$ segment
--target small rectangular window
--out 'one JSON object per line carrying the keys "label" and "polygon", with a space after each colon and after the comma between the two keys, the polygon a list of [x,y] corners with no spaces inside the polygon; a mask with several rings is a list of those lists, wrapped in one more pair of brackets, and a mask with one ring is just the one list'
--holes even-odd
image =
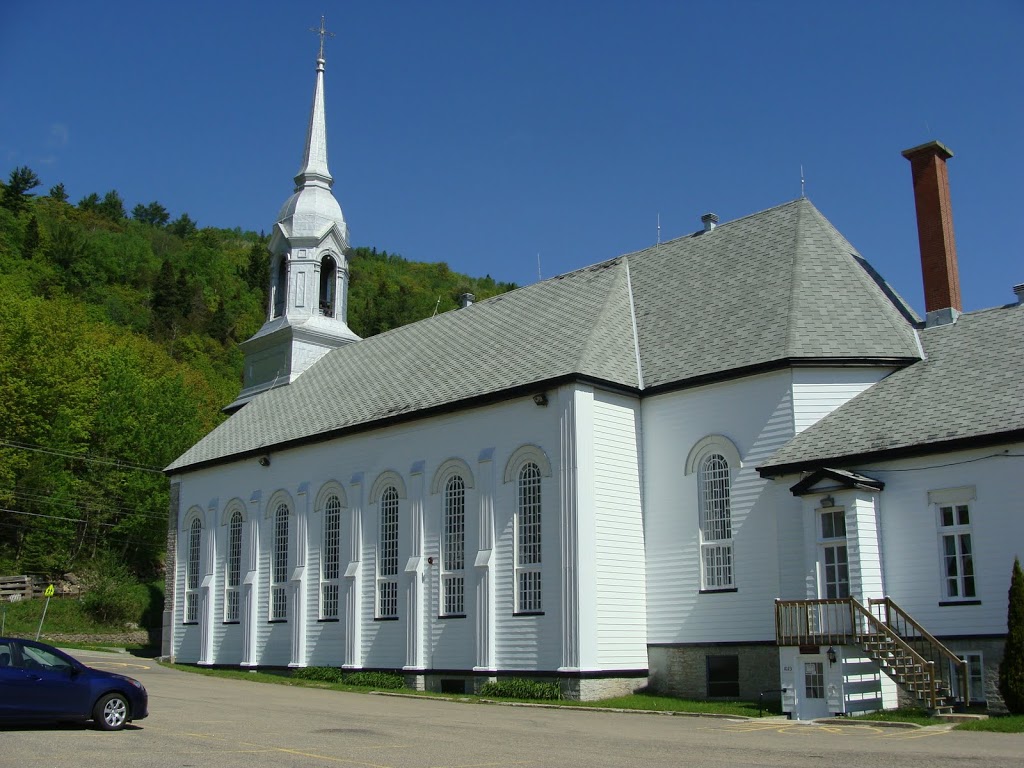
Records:
{"label": "small rectangular window", "polygon": [[945,504],[939,506],[938,511],[944,597],[951,599],[971,599],[977,597],[969,504]]}
{"label": "small rectangular window", "polygon": [[815,662],[807,662],[804,664],[805,684],[805,696],[809,699],[823,699],[825,694],[824,691],[824,676],[823,663]]}
{"label": "small rectangular window", "polygon": [[739,697],[739,657],[735,655],[706,656],[707,684],[707,696],[710,698]]}

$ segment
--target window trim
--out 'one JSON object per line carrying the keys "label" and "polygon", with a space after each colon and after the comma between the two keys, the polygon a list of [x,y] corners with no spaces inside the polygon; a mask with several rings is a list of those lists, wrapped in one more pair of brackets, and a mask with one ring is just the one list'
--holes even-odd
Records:
{"label": "window trim", "polygon": [[440,567],[441,583],[439,613],[440,617],[465,617],[466,513],[467,484],[461,474],[453,474],[446,479],[442,504],[440,546]]}
{"label": "window trim", "polygon": [[199,591],[201,582],[202,558],[202,520],[200,515],[192,514],[187,526],[188,534],[186,542],[187,549],[183,614],[183,624],[192,625],[199,623]]}
{"label": "window trim", "polygon": [[698,529],[700,549],[700,589],[706,591],[736,588],[734,546],[731,501],[733,471],[726,456],[716,452],[709,452],[701,458],[697,472],[698,494]]}
{"label": "window trim", "polygon": [[245,516],[241,509],[230,506],[226,512],[231,514],[226,523],[228,529],[225,554],[223,623],[234,624],[239,623],[241,611],[242,554],[243,546]]}
{"label": "window trim", "polygon": [[[977,552],[973,532],[976,491],[974,485],[928,491],[928,501],[932,508],[937,532],[938,566],[940,581],[940,606],[980,605],[980,590],[978,584]],[[953,542],[956,573],[950,577],[947,545],[949,540]],[[943,520],[944,510],[951,510],[951,523],[947,526]],[[955,581],[958,594],[950,594],[951,579]],[[967,523],[961,523],[959,519],[962,510],[967,512]],[[964,551],[964,537],[967,537],[968,551]],[[968,578],[972,594],[968,594]],[[968,576],[965,565],[969,565],[970,573]]]}
{"label": "window trim", "polygon": [[400,496],[395,485],[389,485],[381,490],[378,502],[378,532],[376,567],[375,619],[393,620],[399,618],[398,603],[398,570],[400,535]]}
{"label": "window trim", "polygon": [[516,489],[517,496],[514,533],[515,615],[537,615],[543,613],[543,477],[540,467],[532,461],[527,461],[519,468]]}
{"label": "window trim", "polygon": [[[849,544],[847,520],[845,507],[833,506],[835,507],[821,507],[816,510],[817,540],[819,556],[818,560],[819,574],[818,572],[819,595],[825,599],[845,599],[852,595],[851,573],[849,555]],[[834,564],[836,572],[834,582],[829,581],[827,555],[828,549],[834,549],[838,555],[840,546],[842,550],[842,560],[837,558]],[[826,536],[825,525],[826,518],[832,518],[832,536]],[[842,522],[842,535],[837,534],[836,520]],[[833,597],[829,595],[829,584],[834,584],[836,593]],[[839,572],[845,566],[845,582],[840,579]],[[845,584],[845,595],[840,588]]]}
{"label": "window trim", "polygon": [[322,506],[322,523],[320,557],[319,621],[337,621],[340,617],[340,603],[342,568],[342,515],[344,507],[342,499],[337,493],[329,493]]}
{"label": "window trim", "polygon": [[271,516],[272,524],[272,545],[270,561],[270,584],[268,608],[268,622],[273,623],[288,622],[288,601],[287,586],[289,579],[289,568],[291,557],[291,507],[286,501],[280,500],[271,506],[274,510]]}

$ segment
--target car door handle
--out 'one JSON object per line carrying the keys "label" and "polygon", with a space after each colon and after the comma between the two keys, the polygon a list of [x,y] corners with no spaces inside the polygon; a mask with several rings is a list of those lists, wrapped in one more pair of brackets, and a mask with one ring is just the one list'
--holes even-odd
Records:
{"label": "car door handle", "polygon": [[26,676],[28,680],[35,681],[41,681],[42,679],[40,676],[32,674],[27,674]]}

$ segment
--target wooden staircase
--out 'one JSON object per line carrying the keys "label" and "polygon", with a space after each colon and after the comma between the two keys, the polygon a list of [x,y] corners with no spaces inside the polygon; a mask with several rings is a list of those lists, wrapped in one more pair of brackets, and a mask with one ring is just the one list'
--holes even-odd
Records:
{"label": "wooden staircase", "polygon": [[949,713],[964,704],[967,687],[967,665],[889,598],[868,600],[868,608],[852,598],[786,601],[776,599],[776,632],[778,645],[852,645],[858,647],[925,709],[934,714]]}

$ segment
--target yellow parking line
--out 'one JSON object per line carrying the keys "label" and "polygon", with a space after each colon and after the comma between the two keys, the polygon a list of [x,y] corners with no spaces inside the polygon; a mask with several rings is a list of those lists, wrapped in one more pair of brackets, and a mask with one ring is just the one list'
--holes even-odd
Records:
{"label": "yellow parking line", "polygon": [[122,662],[117,662],[100,660],[98,661],[92,661],[90,665],[98,667],[102,666],[106,667],[127,668],[146,670],[152,669],[147,665]]}

